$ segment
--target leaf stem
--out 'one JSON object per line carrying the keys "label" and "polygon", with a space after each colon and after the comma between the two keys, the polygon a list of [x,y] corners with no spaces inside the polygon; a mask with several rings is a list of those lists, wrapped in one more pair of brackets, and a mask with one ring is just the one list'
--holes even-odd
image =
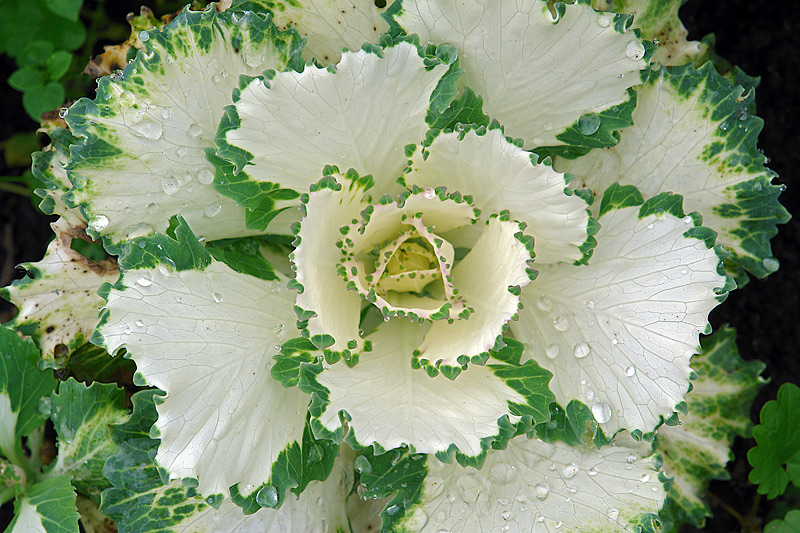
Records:
{"label": "leaf stem", "polygon": [[4,181],[5,180],[0,180],[0,191],[4,191],[23,196],[28,197],[32,196],[31,195],[30,191],[26,186],[13,183],[9,183]]}

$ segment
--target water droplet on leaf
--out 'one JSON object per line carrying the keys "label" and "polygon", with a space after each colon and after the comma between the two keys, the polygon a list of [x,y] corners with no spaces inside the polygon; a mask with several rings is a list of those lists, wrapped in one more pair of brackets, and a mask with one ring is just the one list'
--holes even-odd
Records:
{"label": "water droplet on leaf", "polygon": [[551,359],[555,359],[559,354],[560,349],[558,344],[552,344],[546,348],[546,352],[547,357]]}
{"label": "water droplet on leaf", "polygon": [[574,346],[573,354],[576,358],[581,359],[589,355],[591,350],[590,346],[586,343],[580,343]]}
{"label": "water droplet on leaf", "polygon": [[256,495],[256,502],[260,507],[265,508],[271,508],[276,506],[278,502],[278,494],[276,489],[271,485],[266,485],[261,489],[260,489]]}
{"label": "water droplet on leaf", "polygon": [[570,463],[564,467],[562,472],[564,477],[568,479],[575,477],[579,471],[578,465],[574,463]]}
{"label": "water droplet on leaf", "polygon": [[578,120],[577,127],[580,132],[585,135],[592,135],[598,131],[601,123],[601,117],[595,113],[588,113],[581,116]]}
{"label": "water droplet on leaf", "polygon": [[629,43],[626,48],[626,52],[627,56],[633,59],[637,60],[642,59],[645,53],[645,48],[642,43],[637,40],[634,40]]}
{"label": "water droplet on leaf", "polygon": [[607,403],[601,402],[593,405],[591,409],[593,415],[598,423],[606,423],[611,418],[612,412],[611,407]]}

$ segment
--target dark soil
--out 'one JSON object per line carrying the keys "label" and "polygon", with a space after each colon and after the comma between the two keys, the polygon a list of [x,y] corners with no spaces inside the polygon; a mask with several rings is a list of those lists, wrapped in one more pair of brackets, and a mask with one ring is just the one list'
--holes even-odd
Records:
{"label": "dark soil", "polygon": [[[767,5],[749,0],[693,0],[682,8],[681,15],[694,40],[712,32],[717,36],[717,53],[749,74],[762,77],[757,94],[758,115],[766,122],[758,144],[771,159],[770,167],[781,176],[779,181],[789,186],[780,199],[790,212],[800,213],[800,190],[791,177],[800,167],[800,77],[800,2],[783,2],[778,5]],[[771,381],[757,397],[752,412],[755,421],[762,405],[775,397],[780,384],[790,381],[800,383],[800,331],[797,314],[800,294],[800,224],[796,219],[782,228],[773,242],[774,254],[781,262],[780,270],[765,280],[754,280],[745,289],[735,292],[711,314],[711,321],[715,328],[727,322],[737,329],[740,352],[745,359],[759,359],[767,363],[765,374]],[[711,483],[710,498],[714,514],[704,531],[723,533],[760,530],[763,521],[785,512],[772,502],[758,496],[747,480],[749,469],[745,453],[753,444],[751,440],[737,439],[734,448],[736,459],[729,466],[731,480]],[[0,191],[0,287],[22,275],[12,267],[18,263],[40,260],[51,236],[48,222],[54,220],[39,214],[27,198]],[[3,83],[0,87],[0,139],[5,139],[15,132],[33,130],[35,125],[22,110],[20,94]],[[109,16],[120,22],[128,11],[138,11],[139,2],[111,2]],[[0,79],[7,79],[14,67],[7,58],[0,58]],[[3,301],[0,305],[0,323],[13,316],[13,308]],[[9,168],[0,160],[0,175],[18,175],[23,169]],[[686,532],[698,531],[687,527]]]}

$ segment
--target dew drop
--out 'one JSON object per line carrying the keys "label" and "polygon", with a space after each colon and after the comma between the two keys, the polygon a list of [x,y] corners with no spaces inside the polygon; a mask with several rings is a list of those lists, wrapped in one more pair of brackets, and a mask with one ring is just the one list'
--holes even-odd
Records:
{"label": "dew drop", "polygon": [[614,345],[617,345],[619,342],[617,338],[613,338],[612,340],[612,344]]}
{"label": "dew drop", "polygon": [[459,478],[457,482],[458,491],[461,498],[464,502],[470,505],[475,504],[484,488],[484,481],[479,475],[472,473],[467,473]]}
{"label": "dew drop", "polygon": [[537,307],[541,310],[547,312],[552,309],[552,302],[550,298],[542,294],[537,300]]}
{"label": "dew drop", "polygon": [[612,508],[611,507],[608,511],[607,515],[609,520],[612,521],[616,521],[620,513],[619,510]]}
{"label": "dew drop", "polygon": [[515,499],[516,501],[523,504],[528,502],[528,500],[527,496],[523,495],[519,495],[515,497]]}
{"label": "dew drop", "polygon": [[165,107],[161,110],[161,114],[162,118],[166,119],[170,119],[172,114],[171,110],[170,109]]}
{"label": "dew drop", "polygon": [[641,476],[640,480],[645,483],[649,481],[650,479],[650,475],[646,473],[645,473]]}
{"label": "dew drop", "polygon": [[651,223],[647,225],[647,229],[649,230],[652,230],[654,228],[654,224],[652,223]]}
{"label": "dew drop", "polygon": [[585,308],[590,310],[595,308],[595,302],[591,300],[588,300],[585,304]]}
{"label": "dew drop", "polygon": [[192,123],[189,127],[187,131],[187,134],[192,137],[199,137],[202,132],[202,127],[197,123]]}
{"label": "dew drop", "polygon": [[186,155],[188,151],[187,147],[181,146],[176,149],[176,155],[180,157],[182,157]]}
{"label": "dew drop", "polygon": [[580,132],[585,135],[592,135],[598,131],[601,123],[600,117],[595,113],[588,113],[581,116],[578,120],[577,127]]}
{"label": "dew drop", "polygon": [[176,301],[178,304],[182,304],[184,300],[183,301],[183,297],[179,296],[176,297]]}
{"label": "dew drop", "polygon": [[129,91],[123,91],[118,97],[120,105],[124,107],[130,107],[135,104],[136,98],[134,94]]}
{"label": "dew drop", "polygon": [[762,260],[762,264],[765,270],[771,273],[777,271],[779,268],[779,262],[776,258],[772,257],[767,257]]}
{"label": "dew drop", "polygon": [[130,127],[136,135],[153,140],[159,139],[163,133],[163,128],[160,122],[147,118]]}
{"label": "dew drop", "polygon": [[639,41],[635,40],[629,43],[626,48],[626,52],[627,56],[633,59],[637,60],[642,59],[645,53],[645,47]]}
{"label": "dew drop", "polygon": [[170,176],[164,176],[161,181],[162,189],[166,194],[171,195],[177,193],[180,188],[180,184],[177,178]]}
{"label": "dew drop", "polygon": [[626,462],[629,464],[631,464],[635,462],[637,458],[636,459],[636,455],[632,454],[630,454],[626,456]]}
{"label": "dew drop", "polygon": [[355,459],[353,464],[356,471],[362,474],[369,474],[371,471],[371,465],[368,459],[364,456],[360,456]]}
{"label": "dew drop", "polygon": [[223,298],[222,294],[218,292],[214,292],[212,295],[212,300],[213,298],[214,302],[219,303],[223,300]]}
{"label": "dew drop", "polygon": [[132,332],[132,328],[126,325],[124,329],[124,333],[127,335],[130,335]]}
{"label": "dew drop", "polygon": [[550,488],[543,484],[537,484],[534,488],[534,495],[538,500],[542,501],[546,500],[550,493]]}
{"label": "dew drop", "polygon": [[563,332],[569,329],[569,322],[565,317],[560,315],[554,319],[553,323],[556,330]]}
{"label": "dew drop", "polygon": [[278,502],[278,494],[276,489],[271,485],[266,485],[261,489],[260,489],[256,495],[256,502],[260,507],[265,508],[273,508]]}
{"label": "dew drop", "polygon": [[153,213],[157,211],[158,207],[156,203],[151,203],[153,202],[146,204],[146,211],[150,213]]}
{"label": "dew drop", "polygon": [[501,513],[501,518],[506,521],[507,521],[512,517],[512,513],[509,511],[505,511]]}
{"label": "dew drop", "polygon": [[206,217],[211,218],[215,217],[216,216],[220,213],[221,209],[221,205],[219,204],[212,204],[208,206],[207,206],[204,213]]}
{"label": "dew drop", "polygon": [[574,463],[570,463],[564,467],[562,472],[565,479],[570,479],[576,476],[579,471],[578,465]]}
{"label": "dew drop", "polygon": [[559,354],[560,348],[558,344],[552,344],[547,347],[545,352],[548,358],[552,360],[556,358]]}
{"label": "dew drop", "polygon": [[496,484],[506,484],[514,481],[517,476],[517,472],[514,466],[503,463],[499,463],[490,468],[490,477]]}
{"label": "dew drop", "polygon": [[625,371],[627,376],[632,377],[636,374],[636,370],[634,366],[628,366]]}
{"label": "dew drop", "polygon": [[98,215],[93,217],[89,220],[88,227],[93,230],[99,232],[103,230],[107,227],[109,223],[109,219],[103,215]]}
{"label": "dew drop", "polygon": [[151,286],[153,282],[152,273],[145,271],[140,273],[137,277],[136,281],[140,286],[145,287]]}
{"label": "dew drop", "polygon": [[683,275],[687,275],[688,273],[688,269],[684,268],[682,269],[681,269],[680,273]]}
{"label": "dew drop", "polygon": [[609,26],[610,24],[610,20],[607,16],[603,15],[602,15],[598,17],[597,23],[599,26],[604,28]]}
{"label": "dew drop", "polygon": [[66,107],[62,107],[58,113],[59,117],[63,119],[67,117],[69,113],[69,109]]}
{"label": "dew drop", "polygon": [[580,343],[575,345],[573,350],[573,354],[576,358],[581,359],[589,355],[591,350],[590,346],[586,343]]}
{"label": "dew drop", "polygon": [[200,184],[208,185],[212,183],[214,179],[214,175],[212,171],[208,169],[201,169],[197,174],[197,179]]}
{"label": "dew drop", "polygon": [[593,477],[597,475],[599,473],[596,467],[592,467],[588,472],[589,475]]}
{"label": "dew drop", "polygon": [[600,402],[593,405],[591,409],[596,421],[599,423],[605,423],[609,421],[611,417],[612,413],[611,407],[606,403]]}
{"label": "dew drop", "polygon": [[138,37],[141,42],[147,42],[150,38],[150,36],[148,32],[144,30],[143,30],[139,32]]}
{"label": "dew drop", "polygon": [[281,336],[285,333],[285,325],[281,324],[278,324],[273,328],[273,332],[276,336],[280,337]]}
{"label": "dew drop", "polygon": [[140,328],[143,327],[144,327],[145,324],[143,320],[141,319],[137,319],[135,323],[136,326]]}

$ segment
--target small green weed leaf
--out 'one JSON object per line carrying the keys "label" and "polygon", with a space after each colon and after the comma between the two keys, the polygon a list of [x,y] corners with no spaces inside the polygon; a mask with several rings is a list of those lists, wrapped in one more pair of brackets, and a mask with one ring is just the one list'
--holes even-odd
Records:
{"label": "small green weed leaf", "polygon": [[72,56],[69,52],[62,50],[57,50],[46,60],[46,67],[51,79],[54,80],[59,80],[68,70],[71,64]]}
{"label": "small green weed leaf", "polygon": [[59,106],[64,100],[65,95],[63,86],[57,82],[51,82],[46,85],[34,87],[23,94],[23,107],[30,117],[38,122],[42,113],[53,110]]}
{"label": "small green weed leaf", "polygon": [[762,409],[760,416],[761,423],[753,429],[753,436],[758,444],[748,452],[748,460],[753,468],[749,476],[750,482],[758,485],[758,492],[772,499],[782,494],[790,481],[796,486],[800,487],[800,425],[797,420],[800,413],[800,387],[790,383],[782,385],[775,400],[766,403]]}
{"label": "small green weed leaf", "polygon": [[48,40],[40,39],[35,40],[31,40],[24,48],[21,55],[17,59],[17,63],[21,66],[34,66],[44,64],[49,56],[54,52],[54,44]]}
{"label": "small green weed leaf", "polygon": [[8,79],[8,84],[15,89],[19,91],[27,91],[44,85],[44,77],[41,71],[32,67],[24,67],[15,71]]}
{"label": "small green weed leaf", "polygon": [[788,512],[784,519],[777,519],[769,522],[764,529],[764,533],[794,533],[800,530],[800,510],[795,509]]}
{"label": "small green weed leaf", "polygon": [[84,0],[45,0],[46,7],[54,14],[69,20],[72,21],[77,21],[83,1]]}

